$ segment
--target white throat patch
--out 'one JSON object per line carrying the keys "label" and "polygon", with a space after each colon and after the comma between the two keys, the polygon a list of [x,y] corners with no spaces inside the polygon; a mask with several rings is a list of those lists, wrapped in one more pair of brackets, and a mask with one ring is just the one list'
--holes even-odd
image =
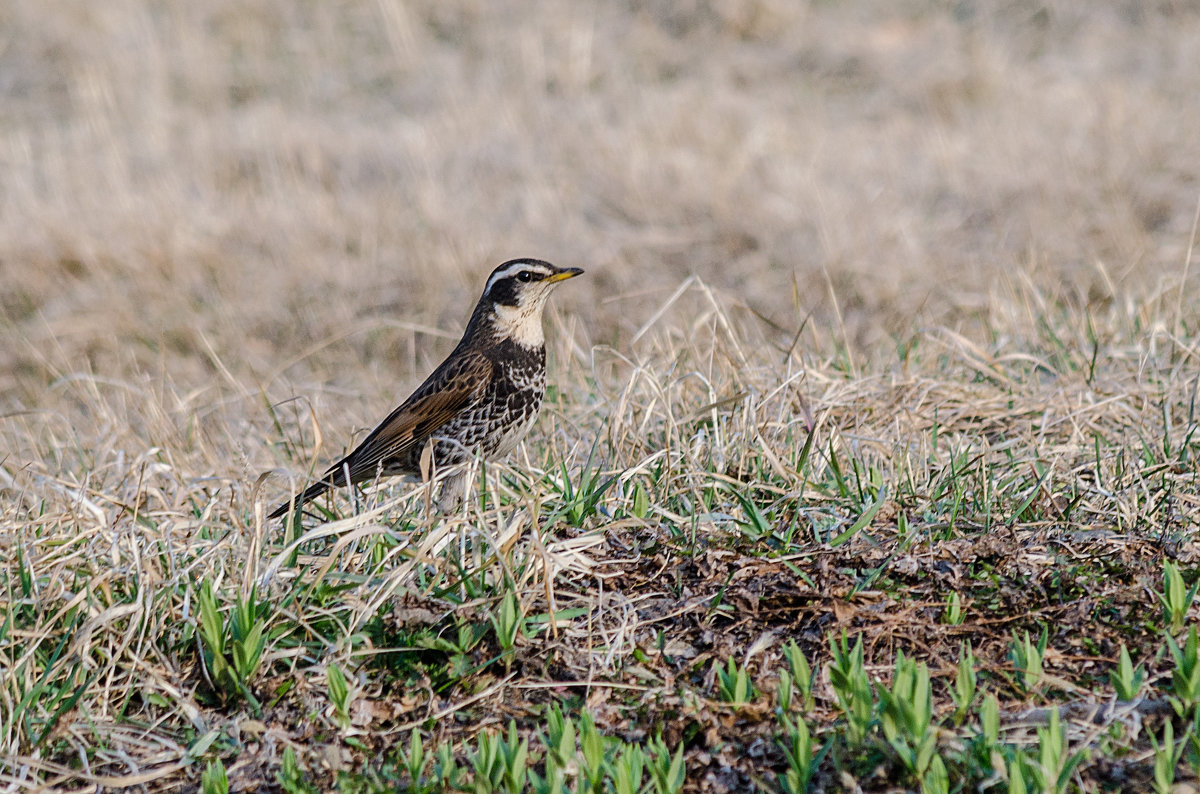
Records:
{"label": "white throat patch", "polygon": [[509,338],[524,347],[534,349],[542,347],[544,343],[544,334],[542,324],[542,311],[544,300],[533,302],[527,306],[523,305],[511,306],[499,304],[495,305],[491,320],[499,336]]}

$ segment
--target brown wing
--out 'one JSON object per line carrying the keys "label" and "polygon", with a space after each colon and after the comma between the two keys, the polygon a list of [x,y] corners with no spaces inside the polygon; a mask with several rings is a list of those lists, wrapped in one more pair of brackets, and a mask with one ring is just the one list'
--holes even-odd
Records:
{"label": "brown wing", "polygon": [[277,507],[269,517],[275,518],[287,513],[293,503],[298,507],[332,487],[345,486],[347,469],[351,484],[371,479],[377,475],[381,463],[394,460],[404,460],[413,449],[420,446],[440,427],[479,401],[492,375],[492,362],[479,353],[460,354],[457,350],[435,370],[418,389],[377,426],[355,449],[328,469],[322,478],[288,501]]}
{"label": "brown wing", "polygon": [[345,467],[349,468],[351,482],[358,482],[376,477],[381,463],[405,459],[414,448],[419,447],[438,429],[479,400],[492,376],[492,364],[485,356],[477,354],[451,356],[411,396],[376,427],[359,446],[326,473],[336,476]]}

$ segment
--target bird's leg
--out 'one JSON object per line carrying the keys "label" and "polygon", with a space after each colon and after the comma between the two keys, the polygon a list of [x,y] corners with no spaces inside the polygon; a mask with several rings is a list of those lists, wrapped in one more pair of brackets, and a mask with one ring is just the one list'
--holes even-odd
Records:
{"label": "bird's leg", "polygon": [[467,482],[469,470],[465,468],[454,472],[447,476],[442,485],[439,495],[437,505],[439,512],[446,514],[456,511],[462,504],[465,498],[468,482]]}

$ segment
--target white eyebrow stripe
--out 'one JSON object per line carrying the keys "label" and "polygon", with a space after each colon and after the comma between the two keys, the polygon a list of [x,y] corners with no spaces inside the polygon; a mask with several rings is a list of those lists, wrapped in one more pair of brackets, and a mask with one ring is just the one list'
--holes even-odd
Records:
{"label": "white eyebrow stripe", "polygon": [[488,294],[496,282],[513,276],[525,270],[536,272],[544,276],[550,275],[551,271],[546,267],[527,262],[516,262],[495,273],[489,279],[485,287],[484,294]]}

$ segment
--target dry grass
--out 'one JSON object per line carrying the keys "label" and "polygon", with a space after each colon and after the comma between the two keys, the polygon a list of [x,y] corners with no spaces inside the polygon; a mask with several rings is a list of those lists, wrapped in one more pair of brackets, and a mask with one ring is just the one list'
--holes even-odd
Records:
{"label": "dry grass", "polygon": [[[688,790],[770,790],[785,765],[772,708],[784,640],[794,638],[817,670],[816,700],[802,715],[826,749],[814,785],[822,791],[916,788],[879,735],[855,746],[827,672],[830,633],[863,636],[871,680],[887,683],[897,649],[928,663],[950,776],[971,791],[988,776],[970,753],[978,718],[952,725],[950,692],[963,639],[973,645],[981,688],[1000,699],[1008,751],[1038,740],[1023,711],[1060,703],[1073,747],[1091,751],[1070,784],[1084,790],[1147,790],[1173,669],[1158,605],[1164,557],[1195,579],[1197,332],[1196,216],[1200,189],[1200,17],[1188,3],[791,3],[778,0],[627,4],[432,2],[72,3],[54,9],[18,0],[0,10],[0,532],[7,606],[0,622],[0,788],[193,790],[207,761],[223,758],[233,789],[271,787],[288,746],[321,789],[388,779],[387,760],[414,727],[466,759],[476,735],[516,720],[524,737],[545,723],[548,702],[590,711],[605,734],[638,743],[657,732],[686,751]],[[484,498],[440,520],[424,510],[424,489],[402,484],[330,503],[330,517],[298,540],[262,522],[262,509],[347,446],[447,353],[490,266],[522,254],[588,270],[557,295],[547,321],[555,393],[522,451],[482,474]],[[198,612],[204,582],[222,610],[256,599],[269,634],[263,658],[243,692],[223,691],[205,657]],[[1149,674],[1141,704],[1098,714],[1122,642]],[[1025,688],[1011,658],[1012,634],[1048,627],[1047,682]],[[741,708],[720,701],[713,662],[745,666],[763,695]],[[498,625],[506,593],[532,622],[506,651]],[[350,713],[339,715],[326,678],[333,662],[352,679]],[[943,616],[952,593],[966,610],[961,623]]]}

